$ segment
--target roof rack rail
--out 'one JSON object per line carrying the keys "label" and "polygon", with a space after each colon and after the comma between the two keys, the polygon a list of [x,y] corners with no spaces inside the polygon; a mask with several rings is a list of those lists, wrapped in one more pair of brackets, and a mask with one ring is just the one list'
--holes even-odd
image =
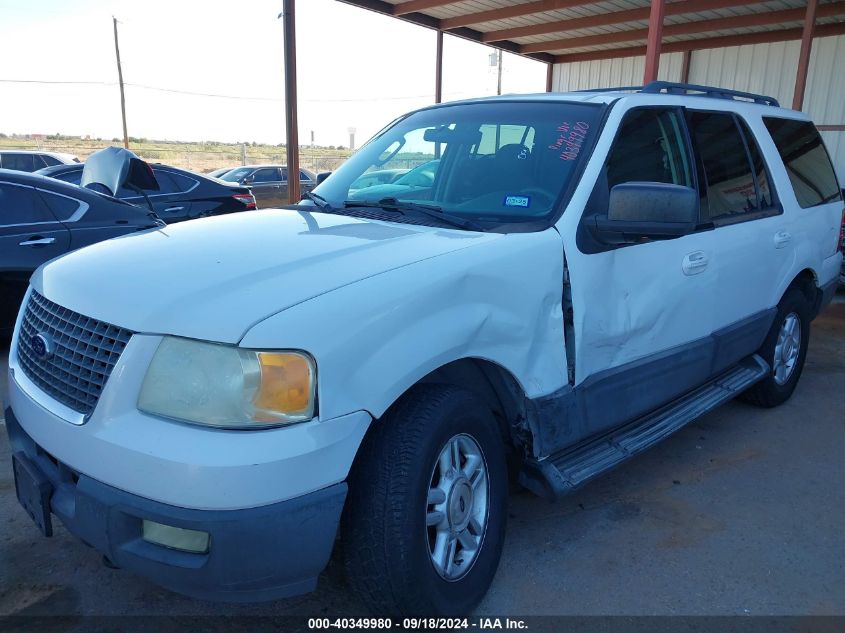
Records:
{"label": "roof rack rail", "polygon": [[636,86],[614,87],[580,90],[573,92],[591,92],[595,93],[608,92],[621,92],[626,91],[650,94],[657,94],[663,92],[667,94],[683,94],[694,93],[689,96],[701,96],[732,100],[745,100],[764,105],[779,107],[779,103],[774,97],[715,87],[684,83],[679,83],[664,81],[653,81],[645,86]]}
{"label": "roof rack rail", "polygon": [[573,91],[571,92],[584,93],[589,93],[616,92],[626,91],[639,92],[643,90],[643,86],[625,86],[623,87],[608,87],[604,88],[584,89]]}
{"label": "roof rack rail", "polygon": [[662,92],[669,94],[701,93],[700,96],[733,100],[741,99],[764,105],[779,107],[779,103],[774,97],[739,91],[715,87],[684,83],[679,83],[664,81],[652,81],[641,89],[642,93],[654,94]]}

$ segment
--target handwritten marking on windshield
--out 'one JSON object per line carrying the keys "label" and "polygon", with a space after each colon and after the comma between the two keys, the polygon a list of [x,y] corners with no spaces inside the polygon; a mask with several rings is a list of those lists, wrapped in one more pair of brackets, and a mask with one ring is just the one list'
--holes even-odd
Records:
{"label": "handwritten marking on windshield", "polygon": [[559,159],[568,161],[575,160],[578,156],[589,129],[589,123],[580,121],[573,124],[566,122],[562,123],[556,130],[558,137],[554,143],[548,146],[551,151],[560,151]]}

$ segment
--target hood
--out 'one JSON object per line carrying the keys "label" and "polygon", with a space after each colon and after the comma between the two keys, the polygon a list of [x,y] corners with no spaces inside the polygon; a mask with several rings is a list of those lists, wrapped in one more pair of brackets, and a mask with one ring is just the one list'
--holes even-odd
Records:
{"label": "hood", "polygon": [[341,216],[290,210],[266,210],[206,218],[116,238],[76,251],[43,265],[33,276],[33,286],[51,301],[84,315],[138,332],[168,334],[227,343],[236,343],[256,323],[280,311],[356,281],[429,258],[501,238],[501,234],[483,234],[445,229],[377,222]]}
{"label": "hood", "polygon": [[156,191],[160,189],[151,167],[132,152],[126,149],[115,147],[108,147],[91,154],[86,161],[83,168],[80,183],[80,187],[93,189],[92,185],[98,185],[106,188],[111,196],[115,196],[121,187],[127,186],[134,189],[140,189]]}

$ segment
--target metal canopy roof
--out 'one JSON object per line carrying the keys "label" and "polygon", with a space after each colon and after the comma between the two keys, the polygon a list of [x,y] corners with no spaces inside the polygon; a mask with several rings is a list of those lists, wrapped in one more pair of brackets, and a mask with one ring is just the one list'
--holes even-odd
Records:
{"label": "metal canopy roof", "polygon": [[[645,55],[651,3],[646,0],[606,0],[599,2],[585,2],[581,0],[340,0],[340,1],[548,63],[560,63]],[[676,52],[750,44],[801,39],[807,4],[806,0],[678,0],[666,3],[661,52]],[[814,37],[845,34],[845,0],[827,0],[817,5]]]}

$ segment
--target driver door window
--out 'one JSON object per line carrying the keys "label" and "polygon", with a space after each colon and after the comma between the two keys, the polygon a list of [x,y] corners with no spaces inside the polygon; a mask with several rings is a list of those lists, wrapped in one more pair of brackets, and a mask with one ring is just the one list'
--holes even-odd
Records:
{"label": "driver door window", "polygon": [[616,185],[628,182],[655,182],[694,187],[689,149],[685,139],[683,120],[679,111],[673,110],[643,108],[629,112],[621,126],[614,146],[607,161],[608,190]]}

